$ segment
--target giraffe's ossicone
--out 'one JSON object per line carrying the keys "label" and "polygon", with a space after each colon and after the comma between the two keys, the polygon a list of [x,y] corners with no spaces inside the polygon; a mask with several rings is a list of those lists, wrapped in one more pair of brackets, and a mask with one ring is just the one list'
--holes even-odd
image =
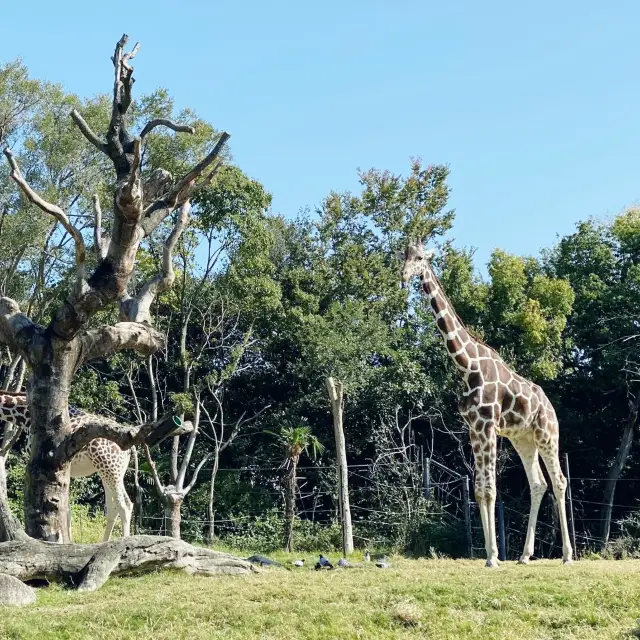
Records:
{"label": "giraffe's ossicone", "polygon": [[[124,478],[130,462],[130,450],[124,451],[115,443],[106,439],[98,438],[93,440],[82,450],[73,457],[70,463],[70,474],[72,478],[87,477],[97,473],[101,479],[105,492],[105,505],[107,521],[103,541],[109,540],[115,524],[116,518],[120,515],[123,536],[129,536],[133,505],[125,489]],[[27,452],[29,455],[31,446],[30,429],[30,417],[26,394],[0,391],[0,420],[26,431],[27,435]],[[88,420],[113,424],[115,421],[105,417],[85,412],[72,406],[69,410],[71,428],[75,430]],[[71,536],[71,525],[69,521],[69,532]]]}
{"label": "giraffe's ossicone", "polygon": [[475,463],[475,496],[481,515],[487,555],[487,566],[498,566],[495,524],[496,475],[496,443],[498,435],[509,439],[522,460],[531,489],[531,505],[524,549],[519,562],[527,563],[534,552],[535,530],[539,508],[547,487],[539,461],[540,454],[548,471],[559,508],[564,563],[572,562],[572,553],[567,524],[565,500],[566,480],[562,472],[559,457],[559,427],[554,408],[544,392],[539,386],[519,375],[508,366],[496,351],[470,334],[446,295],[431,265],[432,251],[426,251],[420,241],[408,245],[403,256],[402,281],[407,282],[416,275],[420,278],[422,291],[428,298],[438,330],[442,336],[447,350],[464,381],[464,390],[459,402],[459,411],[468,426]]}

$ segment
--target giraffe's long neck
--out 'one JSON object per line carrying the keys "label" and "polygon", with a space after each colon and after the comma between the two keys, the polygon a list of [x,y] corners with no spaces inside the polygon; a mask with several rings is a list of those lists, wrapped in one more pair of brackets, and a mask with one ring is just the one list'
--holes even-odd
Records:
{"label": "giraffe's long neck", "polygon": [[478,351],[474,340],[458,317],[456,311],[446,295],[438,279],[430,266],[425,267],[420,277],[422,289],[428,298],[437,327],[443,337],[448,353],[460,371],[467,372],[474,368],[474,363],[477,363]]}

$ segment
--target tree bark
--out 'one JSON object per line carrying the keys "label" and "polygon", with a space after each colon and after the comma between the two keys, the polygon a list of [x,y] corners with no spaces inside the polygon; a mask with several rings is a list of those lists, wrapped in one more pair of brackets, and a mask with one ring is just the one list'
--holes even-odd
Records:
{"label": "tree bark", "polygon": [[32,363],[32,374],[27,384],[27,395],[31,420],[31,455],[27,464],[24,491],[26,533],[33,538],[50,541],[71,542],[68,529],[69,489],[69,459],[61,463],[54,453],[60,438],[71,434],[68,406],[68,398],[78,353],[76,340],[69,342],[52,339],[50,349],[43,349],[43,357]]}
{"label": "tree bark", "polygon": [[179,539],[181,538],[181,508],[185,497],[181,494],[165,492],[164,499],[164,508],[165,530],[171,537]]}
{"label": "tree bark", "polygon": [[[141,137],[132,136],[127,127],[127,112],[132,102],[133,68],[130,63],[138,51],[137,45],[129,52],[124,51],[129,37],[125,34],[117,43],[113,54],[114,78],[111,117],[105,138],[96,135],[78,112],[73,109],[71,117],[88,142],[112,161],[115,172],[111,234],[102,239],[100,203],[95,198],[97,267],[90,277],[86,270],[86,249],[82,233],[59,206],[46,201],[29,186],[9,148],[3,150],[11,169],[11,177],[20,189],[23,198],[57,221],[75,242],[76,280],[62,305],[56,309],[48,326],[38,325],[21,312],[18,303],[6,297],[0,298],[0,342],[8,345],[13,355],[23,357],[32,371],[27,390],[31,422],[31,456],[27,467],[25,493],[25,515],[27,534],[42,540],[65,542],[69,541],[68,520],[69,459],[58,455],[65,440],[72,445],[62,452],[70,455],[74,449],[68,412],[68,398],[72,377],[79,366],[88,358],[105,357],[126,347],[148,355],[163,345],[163,336],[151,328],[149,310],[154,297],[173,284],[171,252],[186,225],[190,208],[189,199],[195,191],[210,184],[220,164],[219,156],[230,135],[223,133],[212,151],[177,181],[166,170],[158,169],[145,180],[141,174]],[[179,208],[180,215],[165,243],[160,272],[142,286],[138,294],[132,298],[127,291],[134,269],[139,245],[169,216]],[[90,318],[115,303],[119,304],[121,322],[114,326],[86,331]],[[144,128],[145,134],[159,125],[179,131],[190,131],[189,127],[158,119]],[[93,437],[108,437],[96,432]]]}
{"label": "tree bark", "polygon": [[337,472],[338,476],[340,517],[343,537],[343,551],[345,555],[352,553],[354,549],[348,487],[348,470],[346,454],[346,446],[343,428],[343,384],[329,377],[326,382],[331,404],[336,445],[336,455],[338,467]]}
{"label": "tree bark", "polygon": [[640,409],[640,389],[629,404],[629,414],[625,424],[620,444],[614,461],[610,468],[606,482],[603,497],[603,505],[601,510],[602,530],[601,534],[603,551],[607,546],[609,541],[612,512],[616,486],[619,479],[626,464],[633,442],[633,437],[635,428],[638,418],[638,413]]}
{"label": "tree bark", "polygon": [[291,465],[286,479],[285,498],[285,519],[284,542],[284,547],[287,552],[293,552],[293,537],[295,517],[295,500],[296,484],[297,468],[298,460],[296,456],[290,459]]}
{"label": "tree bark", "polygon": [[111,575],[125,575],[148,573],[162,568],[183,570],[190,574],[206,575],[229,574],[246,574],[256,569],[249,562],[228,554],[190,545],[174,538],[155,536],[133,536],[99,544],[54,544],[30,539],[0,543],[0,571],[24,581],[36,579],[75,585],[79,591],[93,591],[99,589]]}

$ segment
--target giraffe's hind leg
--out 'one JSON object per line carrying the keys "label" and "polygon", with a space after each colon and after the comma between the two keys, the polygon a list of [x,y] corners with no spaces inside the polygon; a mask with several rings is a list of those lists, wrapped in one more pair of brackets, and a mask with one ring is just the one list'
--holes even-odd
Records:
{"label": "giraffe's hind leg", "polygon": [[126,491],[124,484],[124,477],[120,478],[115,490],[115,498],[118,511],[121,519],[122,527],[122,533],[123,537],[130,537],[130,529],[133,505]]}
{"label": "giraffe's hind leg", "polygon": [[534,439],[549,474],[558,508],[563,548],[563,561],[566,565],[572,562],[573,552],[569,536],[566,511],[565,496],[567,482],[561,468],[559,456],[559,431],[555,411],[548,409],[534,430]]}
{"label": "giraffe's hind leg", "polygon": [[522,555],[519,562],[526,565],[534,553],[535,531],[539,509],[547,487],[539,462],[538,451],[531,434],[528,434],[512,440],[512,444],[520,457],[526,473],[529,484],[531,502],[525,543]]}
{"label": "giraffe's hind leg", "polygon": [[113,531],[117,514],[113,492],[109,485],[103,480],[103,485],[105,493],[106,523],[103,539],[105,542],[109,540]]}

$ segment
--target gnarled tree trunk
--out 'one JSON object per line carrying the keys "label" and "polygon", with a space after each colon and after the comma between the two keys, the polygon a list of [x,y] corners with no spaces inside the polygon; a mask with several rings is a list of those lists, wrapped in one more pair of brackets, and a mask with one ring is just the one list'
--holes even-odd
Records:
{"label": "gnarled tree trunk", "polygon": [[[126,348],[148,355],[164,346],[165,337],[151,327],[150,307],[157,294],[169,288],[174,280],[172,251],[187,222],[190,209],[189,199],[195,190],[210,184],[219,166],[218,157],[229,136],[223,132],[214,149],[181,179],[174,180],[169,172],[159,169],[145,179],[141,174],[141,150],[145,137],[159,125],[175,131],[193,133],[192,127],[161,119],[149,121],[138,137],[131,135],[127,128],[127,113],[132,101],[133,69],[130,64],[139,47],[125,53],[126,34],[117,43],[113,54],[114,78],[111,120],[104,138],[95,134],[76,109],[71,112],[71,117],[88,142],[112,161],[116,176],[111,234],[103,234],[100,202],[95,198],[95,249],[98,256],[98,266],[89,278],[87,273],[85,242],[81,231],[72,225],[66,213],[57,205],[47,202],[30,187],[10,150],[3,150],[11,167],[11,177],[19,187],[25,199],[56,219],[75,243],[76,280],[64,304],[57,309],[47,327],[35,323],[20,311],[19,305],[10,298],[0,297],[0,341],[8,345],[12,353],[23,358],[32,370],[27,389],[31,419],[32,443],[25,490],[25,516],[27,532],[37,539],[61,542],[70,540],[67,525],[69,474],[69,461],[94,438],[112,439],[124,450],[142,442],[153,432],[153,428],[134,433],[125,429],[121,434],[111,426],[96,422],[83,425],[72,433],[68,413],[68,397],[72,379],[79,366],[88,360],[105,357]],[[169,216],[179,208],[180,214],[164,245],[161,269],[132,297],[127,291],[139,245]],[[87,324],[96,313],[114,304],[119,304],[120,322],[88,331]]]}

